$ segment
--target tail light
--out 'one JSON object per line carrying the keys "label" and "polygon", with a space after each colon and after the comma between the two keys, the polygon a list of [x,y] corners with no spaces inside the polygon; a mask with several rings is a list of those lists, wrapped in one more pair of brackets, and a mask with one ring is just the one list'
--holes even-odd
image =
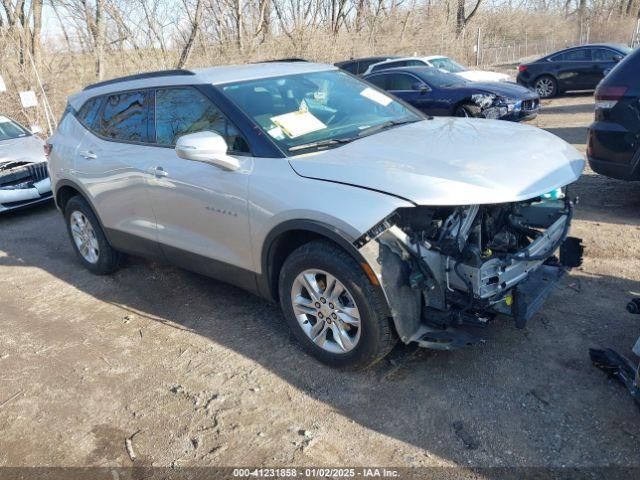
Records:
{"label": "tail light", "polygon": [[523,72],[527,70],[527,66],[525,65],[520,65],[518,68],[519,73],[520,72]]}
{"label": "tail light", "polygon": [[54,146],[48,143],[45,143],[44,146],[44,153],[45,157],[49,157]]}
{"label": "tail light", "polygon": [[595,93],[595,105],[596,109],[612,109],[627,91],[627,87],[621,86],[607,86],[603,85],[598,87]]}

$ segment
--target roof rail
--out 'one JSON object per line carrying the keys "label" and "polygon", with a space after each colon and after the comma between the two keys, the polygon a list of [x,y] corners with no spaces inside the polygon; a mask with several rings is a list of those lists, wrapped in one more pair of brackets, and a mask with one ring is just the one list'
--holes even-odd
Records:
{"label": "roof rail", "polygon": [[193,71],[181,69],[176,69],[172,70],[168,70],[148,72],[121,77],[99,82],[87,86],[82,90],[87,90],[117,83],[129,81],[160,77],[171,76],[192,75],[196,75]]}
{"label": "roof rail", "polygon": [[278,59],[266,60],[254,62],[252,63],[267,63],[288,62],[308,62],[308,60],[300,58],[293,57],[291,58],[286,58]]}

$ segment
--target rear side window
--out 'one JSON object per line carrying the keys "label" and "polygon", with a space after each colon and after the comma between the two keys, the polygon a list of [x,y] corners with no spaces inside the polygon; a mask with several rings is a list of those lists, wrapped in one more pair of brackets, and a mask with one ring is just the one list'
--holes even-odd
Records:
{"label": "rear side window", "polygon": [[187,134],[205,131],[212,131],[218,133],[226,140],[229,150],[241,153],[250,152],[247,143],[236,128],[208,98],[194,88],[188,87],[180,87],[178,88],[168,88],[156,90],[155,117],[156,143],[162,145],[174,146],[179,137]]}
{"label": "rear side window", "polygon": [[407,74],[398,73],[388,75],[387,89],[391,91],[403,91],[412,90],[412,85],[418,82],[416,78],[412,76]]}
{"label": "rear side window", "polygon": [[555,56],[550,59],[553,61],[587,61],[591,60],[590,50],[586,49],[577,49],[579,50],[574,50],[563,53]]}
{"label": "rear side window", "polygon": [[133,142],[148,142],[148,99],[146,91],[130,91],[107,96],[100,116],[94,128],[97,134],[110,139]]}
{"label": "rear side window", "polygon": [[365,79],[369,82],[382,89],[387,89],[387,80],[388,75],[378,75]]}
{"label": "rear side window", "polygon": [[387,62],[383,64],[372,67],[372,71],[376,71],[393,68],[407,66],[407,61],[399,61],[395,62]]}
{"label": "rear side window", "polygon": [[84,125],[91,128],[99,112],[100,107],[102,99],[101,97],[97,97],[88,100],[84,103],[78,112],[77,115],[78,120]]}
{"label": "rear side window", "polygon": [[615,61],[615,57],[619,58],[623,56],[621,53],[613,51],[608,49],[599,48],[592,50],[592,57],[594,61],[612,62]]}

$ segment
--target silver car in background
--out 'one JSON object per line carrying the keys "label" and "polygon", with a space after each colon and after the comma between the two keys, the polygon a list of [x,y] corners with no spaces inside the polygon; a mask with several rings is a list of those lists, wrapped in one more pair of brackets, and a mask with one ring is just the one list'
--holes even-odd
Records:
{"label": "silver car in background", "polygon": [[556,136],[533,127],[492,120],[429,118],[379,89],[332,66],[302,62],[272,63],[149,73],[94,84],[69,98],[69,106],[56,132],[49,140],[51,173],[57,205],[63,213],[72,244],[83,266],[99,275],[116,270],[122,252],[159,259],[238,285],[281,305],[286,321],[306,350],[325,363],[339,367],[364,367],[384,357],[398,340],[429,348],[450,349],[480,341],[465,328],[484,326],[498,314],[511,316],[519,328],[540,306],[566,268],[580,263],[580,244],[567,236],[574,207],[565,188],[579,177],[585,163],[581,154]]}
{"label": "silver car in background", "polygon": [[44,151],[44,142],[33,133],[18,123],[5,116],[0,115],[0,213],[11,210],[48,201],[52,199],[51,184],[48,173],[47,162]]}

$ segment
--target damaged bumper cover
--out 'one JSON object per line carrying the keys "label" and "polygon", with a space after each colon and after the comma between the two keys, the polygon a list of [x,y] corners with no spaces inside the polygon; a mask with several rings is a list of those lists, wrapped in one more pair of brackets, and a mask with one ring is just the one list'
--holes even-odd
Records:
{"label": "damaged bumper cover", "polygon": [[[500,314],[513,317],[517,327],[521,328],[537,312],[567,269],[581,264],[582,247],[579,240],[567,236],[574,206],[568,201],[552,203],[552,209],[544,205],[527,217],[534,225],[542,217],[548,218],[546,228],[525,233],[536,236],[527,246],[499,255],[488,253],[471,257],[461,254],[469,248],[461,245],[459,256],[416,235],[411,235],[390,217],[369,232],[356,245],[376,275],[390,307],[398,334],[405,343],[414,341],[427,348],[450,349],[481,342],[480,338],[458,328],[462,326],[485,326],[493,316]],[[462,232],[469,233],[482,215],[476,206],[470,208],[466,217],[460,215],[457,233],[453,238],[458,244]],[[560,259],[553,255],[560,248]]]}
{"label": "damaged bumper cover", "polygon": [[52,197],[51,182],[48,173],[47,166],[47,162],[30,163],[24,162],[14,162],[11,164],[4,164],[0,170],[0,212],[11,210],[31,205],[50,200]]}

